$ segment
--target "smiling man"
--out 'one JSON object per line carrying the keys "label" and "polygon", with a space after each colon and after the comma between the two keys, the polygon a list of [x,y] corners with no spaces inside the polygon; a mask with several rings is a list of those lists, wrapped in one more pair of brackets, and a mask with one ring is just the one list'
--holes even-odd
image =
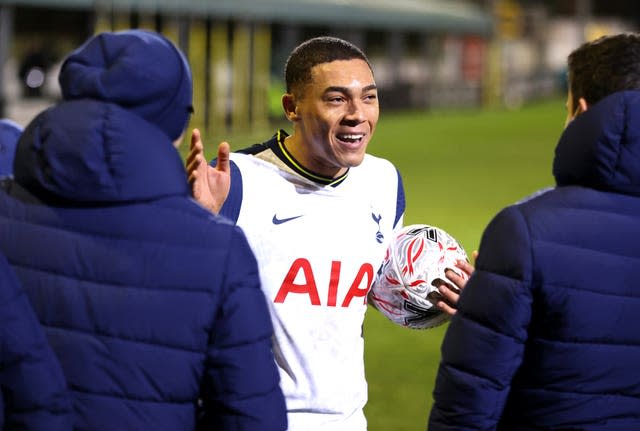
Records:
{"label": "smiling man", "polygon": [[368,427],[362,410],[368,397],[364,371],[362,326],[367,304],[366,297],[394,230],[402,225],[405,201],[401,177],[391,162],[365,153],[378,121],[379,109],[377,90],[371,66],[360,49],[342,39],[319,37],[304,42],[291,53],[285,68],[287,92],[282,99],[285,114],[294,127],[292,135],[280,130],[268,141],[228,155],[228,144],[221,144],[215,169],[204,162],[199,134],[195,130],[187,165],[195,197],[207,207],[232,219],[245,231],[259,264],[262,287],[268,301],[275,330],[274,350],[287,403],[289,430],[364,431]]}

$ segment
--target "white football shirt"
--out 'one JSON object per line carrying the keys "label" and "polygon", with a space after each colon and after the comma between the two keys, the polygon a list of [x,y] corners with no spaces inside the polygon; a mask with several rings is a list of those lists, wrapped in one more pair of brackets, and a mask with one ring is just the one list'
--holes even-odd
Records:
{"label": "white football shirt", "polygon": [[281,384],[287,402],[289,431],[363,431],[367,429],[363,408],[367,400],[367,387],[364,371],[362,327],[366,308],[366,297],[395,229],[401,227],[404,208],[404,193],[400,177],[395,167],[387,160],[367,155],[360,166],[349,169],[346,175],[336,180],[325,179],[300,169],[282,144],[285,134],[282,130],[271,141],[251,148],[252,154],[232,153],[232,191],[221,212],[235,220],[245,233],[258,261],[262,287],[269,304],[274,328],[274,353],[280,370]]}

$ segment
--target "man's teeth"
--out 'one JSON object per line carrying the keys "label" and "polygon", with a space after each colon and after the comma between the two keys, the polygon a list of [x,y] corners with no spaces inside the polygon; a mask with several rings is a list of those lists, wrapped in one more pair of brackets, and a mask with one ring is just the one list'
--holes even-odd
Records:
{"label": "man's teeth", "polygon": [[340,140],[349,141],[356,141],[361,140],[364,136],[364,134],[340,134],[342,135],[338,135],[338,137]]}

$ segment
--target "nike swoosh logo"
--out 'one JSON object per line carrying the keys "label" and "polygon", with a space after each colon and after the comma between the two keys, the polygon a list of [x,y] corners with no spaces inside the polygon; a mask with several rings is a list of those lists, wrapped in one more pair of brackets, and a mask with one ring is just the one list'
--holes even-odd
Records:
{"label": "nike swoosh logo", "polygon": [[275,225],[279,225],[298,218],[302,217],[302,215],[301,215],[285,218],[280,219],[276,216],[278,215],[274,215],[272,221],[273,224]]}

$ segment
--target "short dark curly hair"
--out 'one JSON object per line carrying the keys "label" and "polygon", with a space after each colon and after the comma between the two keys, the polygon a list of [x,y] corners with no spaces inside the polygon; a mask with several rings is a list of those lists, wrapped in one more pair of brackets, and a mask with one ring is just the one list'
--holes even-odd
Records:
{"label": "short dark curly hair", "polygon": [[578,99],[582,97],[589,104],[594,104],[603,98],[617,91],[630,90],[640,90],[640,34],[630,33],[604,36],[582,45],[571,53],[568,57],[568,75],[570,89],[573,97],[573,106],[577,106]]}
{"label": "short dark curly hair", "polygon": [[316,65],[339,60],[346,60],[359,59],[365,61],[373,72],[371,65],[362,50],[353,44],[345,40],[336,37],[326,36],[320,36],[305,41],[296,47],[291,53],[285,65],[285,77],[286,91],[290,93],[299,86],[307,83],[311,81],[311,69]]}

